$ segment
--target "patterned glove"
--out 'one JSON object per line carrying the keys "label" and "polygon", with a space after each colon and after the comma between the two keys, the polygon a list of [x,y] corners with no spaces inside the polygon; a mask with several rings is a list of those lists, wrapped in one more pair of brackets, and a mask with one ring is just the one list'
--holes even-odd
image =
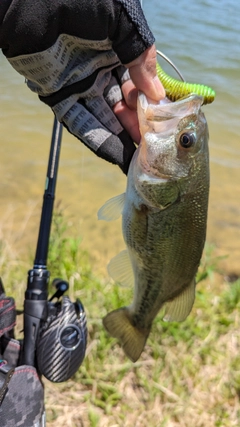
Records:
{"label": "patterned glove", "polygon": [[129,78],[129,73],[123,66],[119,66],[110,70],[103,69],[99,72],[93,85],[82,93],[76,93],[54,105],[52,108],[58,119],[68,130],[100,157],[119,166],[126,175],[131,159],[136,148],[131,138],[124,128],[123,128],[114,114],[112,108],[118,101],[122,100],[121,84]]}
{"label": "patterned glove", "polygon": [[155,42],[142,11],[139,0],[70,0],[62,0],[34,2],[30,0],[16,0],[7,5],[0,3],[1,30],[0,35],[0,47],[14,69],[25,77],[29,88],[39,95],[40,99],[52,108],[58,119],[70,132],[78,138],[100,157],[120,166],[124,173],[128,172],[128,167],[135,149],[134,143],[117,119],[112,110],[113,105],[122,99],[121,85],[130,77],[122,64],[128,64],[138,57]]}

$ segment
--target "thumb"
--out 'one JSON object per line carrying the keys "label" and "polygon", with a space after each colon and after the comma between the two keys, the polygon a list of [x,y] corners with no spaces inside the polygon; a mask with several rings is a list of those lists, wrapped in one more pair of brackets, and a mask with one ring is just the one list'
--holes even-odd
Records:
{"label": "thumb", "polygon": [[156,54],[156,49],[154,44],[144,52],[137,58],[133,61],[125,65],[129,70],[130,76],[134,84],[138,90],[140,90],[147,96],[155,101],[159,101],[165,97],[165,90],[162,84],[157,76],[156,69],[156,61],[157,63]]}

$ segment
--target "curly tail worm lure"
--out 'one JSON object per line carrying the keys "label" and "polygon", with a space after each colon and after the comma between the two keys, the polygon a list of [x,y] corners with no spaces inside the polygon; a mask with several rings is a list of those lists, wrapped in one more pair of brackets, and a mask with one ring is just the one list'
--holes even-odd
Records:
{"label": "curly tail worm lure", "polygon": [[194,93],[195,94],[203,97],[203,105],[208,104],[213,102],[215,98],[215,91],[211,88],[207,86],[201,84],[189,83],[185,82],[183,77],[179,71],[173,63],[161,52],[157,50],[157,53],[165,59],[175,70],[179,75],[182,81],[175,79],[167,74],[161,67],[157,62],[157,74],[163,85],[165,89],[167,97],[172,101],[175,101],[179,99]]}

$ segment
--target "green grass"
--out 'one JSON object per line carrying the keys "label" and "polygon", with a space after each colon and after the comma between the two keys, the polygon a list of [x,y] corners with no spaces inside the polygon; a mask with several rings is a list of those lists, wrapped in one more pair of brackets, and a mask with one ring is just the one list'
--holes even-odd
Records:
{"label": "green grass", "polygon": [[[207,246],[199,269],[196,299],[192,312],[184,323],[164,323],[159,315],[155,320],[146,347],[139,361],[134,364],[125,357],[118,343],[107,334],[103,328],[101,319],[108,311],[131,302],[133,290],[114,284],[108,277],[99,279],[93,275],[88,255],[81,247],[81,239],[68,236],[65,218],[59,209],[54,217],[48,267],[51,272],[52,278],[59,277],[69,281],[70,286],[69,293],[72,299],[80,298],[84,305],[88,320],[88,344],[86,357],[80,369],[70,381],[60,384],[52,384],[45,380],[46,396],[47,426],[122,427],[240,427],[240,280],[230,283],[224,281],[223,275],[218,272],[218,259],[214,255],[214,248]],[[20,304],[23,296],[26,263],[12,260],[6,244],[2,244],[0,262],[3,280],[10,283],[7,291],[14,295]]]}

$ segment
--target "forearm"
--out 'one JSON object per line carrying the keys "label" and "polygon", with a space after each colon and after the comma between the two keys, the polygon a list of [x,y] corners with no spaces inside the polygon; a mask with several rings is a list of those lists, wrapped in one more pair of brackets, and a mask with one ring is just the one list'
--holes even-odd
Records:
{"label": "forearm", "polygon": [[[122,63],[127,63],[132,61],[154,42],[154,38],[147,24],[138,0],[106,0],[102,1],[94,0],[73,0],[69,2],[65,0],[56,0],[52,2],[48,0],[39,0],[35,3],[31,0],[5,0],[0,3],[0,47],[8,58],[41,52],[53,46],[60,34],[68,34],[82,39],[101,43],[105,40],[109,40]],[[132,44],[129,50],[129,40]]]}

